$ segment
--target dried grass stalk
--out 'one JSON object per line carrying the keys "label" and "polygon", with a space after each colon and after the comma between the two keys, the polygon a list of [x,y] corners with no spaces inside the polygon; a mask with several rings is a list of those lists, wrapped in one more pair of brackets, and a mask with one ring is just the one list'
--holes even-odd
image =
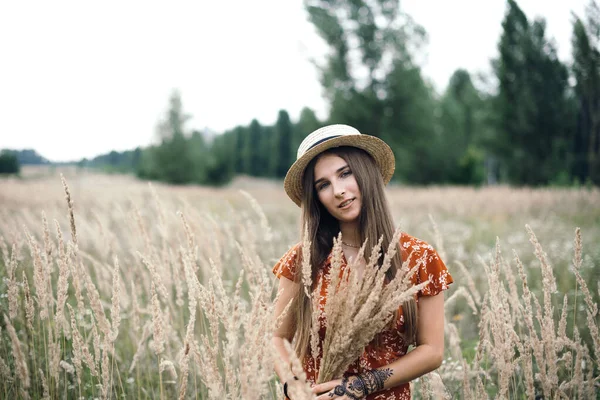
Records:
{"label": "dried grass stalk", "polygon": [[85,362],[90,369],[92,376],[98,376],[98,374],[94,360],[77,326],[74,312],[71,306],[67,303],[71,318],[71,324],[73,347],[73,355],[72,359],[77,375],[78,383],[81,383],[81,379],[83,376],[83,368],[82,363]]}
{"label": "dried grass stalk", "polygon": [[74,366],[63,360],[61,360],[60,363],[60,367],[68,373],[72,375],[76,372],[75,371]]}
{"label": "dried grass stalk", "polygon": [[154,282],[152,282],[151,290],[152,312],[153,336],[152,348],[156,355],[160,355],[164,351],[165,343],[165,334],[163,328],[163,319],[159,301]]}
{"label": "dried grass stalk", "polygon": [[111,391],[112,385],[111,379],[112,375],[110,372],[110,362],[109,358],[110,346],[109,337],[105,335],[104,338],[102,353],[102,361],[101,365],[102,375],[102,395],[103,399],[109,399],[109,392]]}
{"label": "dried grass stalk", "polygon": [[27,326],[30,331],[33,331],[33,323],[35,312],[35,308],[33,299],[30,292],[30,288],[28,282],[25,272],[24,270],[22,274],[23,280],[23,286],[25,301],[25,310],[26,320]]}
{"label": "dried grass stalk", "polygon": [[4,313],[4,318],[6,326],[7,331],[11,340],[11,350],[13,355],[16,368],[17,372],[17,376],[22,383],[23,388],[27,389],[30,385],[30,378],[27,363],[25,356],[21,347],[21,343],[13,326],[9,317]]}
{"label": "dried grass stalk", "polygon": [[187,326],[182,357],[180,363],[181,377],[181,381],[179,389],[179,399],[184,400],[187,390],[187,386],[189,370],[190,347],[194,339],[194,331],[196,318],[197,304],[197,300],[195,296],[189,298],[190,319]]}
{"label": "dried grass stalk", "polygon": [[133,357],[131,365],[129,369],[129,373],[132,373],[136,367],[145,349],[144,345],[146,341],[150,336],[152,325],[149,321],[143,326],[141,335],[139,337],[137,344],[137,348],[136,352]]}
{"label": "dried grass stalk", "polygon": [[93,312],[99,328],[102,333],[107,337],[110,335],[111,331],[110,324],[107,318],[97,289],[95,285],[92,281],[89,275],[85,274],[84,276],[86,280],[87,296],[90,301],[90,305]]}
{"label": "dried grass stalk", "polygon": [[78,243],[77,234],[74,213],[74,204],[72,200],[69,188],[65,178],[64,178],[63,174],[60,174],[63,186],[65,193],[65,198],[67,202],[69,213],[69,218],[70,224],[72,241],[77,247]]}
{"label": "dried grass stalk", "polygon": [[[67,299],[69,286],[68,281],[69,271],[66,259],[66,254],[64,250],[64,246],[62,244],[62,236],[59,249],[59,256],[57,260],[59,268],[59,274],[57,286],[57,299],[55,315],[55,321],[57,325],[57,335],[60,331],[59,327],[65,327],[66,321],[64,314],[64,309]],[[58,231],[60,236],[60,228]]]}
{"label": "dried grass stalk", "polygon": [[[600,362],[600,337],[599,328],[597,323],[598,305],[593,300],[586,281],[582,276],[580,271],[582,262],[582,247],[583,247],[580,227],[576,229],[574,243],[574,251],[573,268],[572,270],[576,278],[577,283],[584,295],[584,300],[587,306],[586,311],[587,323],[594,348],[594,354],[597,362]],[[600,294],[600,285],[599,287],[599,296]]]}
{"label": "dried grass stalk", "polygon": [[121,320],[120,311],[120,280],[119,263],[118,258],[116,255],[114,258],[114,265],[113,276],[112,289],[113,291],[111,301],[112,301],[111,314],[111,325],[110,342],[114,342],[117,338],[120,324]]}
{"label": "dried grass stalk", "polygon": [[45,400],[50,400],[49,390],[48,387],[45,376],[41,368],[38,370],[42,384],[43,392],[42,399]]}
{"label": "dried grass stalk", "polygon": [[159,368],[159,373],[162,374],[165,370],[169,372],[171,375],[173,379],[177,379],[177,373],[174,366],[173,362],[169,360],[164,359],[160,361]]}
{"label": "dried grass stalk", "polygon": [[48,295],[47,274],[45,273],[40,250],[38,245],[34,238],[28,232],[27,228],[25,228],[25,234],[28,240],[31,258],[33,259],[34,265],[34,272],[33,276],[34,280],[34,286],[36,293],[37,302],[39,307],[39,316],[42,321],[48,318]]}
{"label": "dried grass stalk", "polygon": [[12,320],[17,316],[18,308],[18,288],[15,274],[17,266],[17,253],[16,244],[13,243],[12,248],[10,261],[7,265],[7,273],[8,277],[7,286],[7,293],[9,305],[9,316]]}

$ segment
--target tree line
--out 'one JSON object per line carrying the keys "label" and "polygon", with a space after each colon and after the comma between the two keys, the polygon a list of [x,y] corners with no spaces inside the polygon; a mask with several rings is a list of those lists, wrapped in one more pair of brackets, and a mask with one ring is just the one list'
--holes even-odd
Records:
{"label": "tree line", "polygon": [[572,63],[568,65],[560,61],[543,19],[529,20],[515,0],[508,0],[492,76],[476,78],[462,68],[454,72],[443,94],[438,95],[414,60],[426,41],[426,31],[400,10],[399,1],[323,0],[304,0],[310,21],[328,46],[329,51],[324,62],[318,65],[323,91],[329,105],[329,115],[321,122],[309,107],[293,122],[286,110],[280,110],[275,125],[263,125],[258,121],[223,132],[209,141],[201,132],[185,130],[186,119],[178,92],[172,95],[167,113],[159,125],[159,144],[125,153],[113,152],[90,161],[85,165],[108,165],[119,170],[134,170],[142,178],[176,183],[225,184],[237,174],[281,178],[293,162],[298,145],[307,134],[324,124],[343,123],[355,126],[362,132],[380,137],[390,144],[396,156],[396,181],[417,184],[441,183],[464,184],[507,183],[517,185],[566,185],[588,183],[600,185],[600,10],[595,0],[590,3],[583,18],[573,15]]}

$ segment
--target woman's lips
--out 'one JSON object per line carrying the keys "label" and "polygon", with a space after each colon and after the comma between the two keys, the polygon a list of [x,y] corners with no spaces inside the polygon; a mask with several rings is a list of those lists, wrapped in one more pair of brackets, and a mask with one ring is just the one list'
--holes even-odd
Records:
{"label": "woman's lips", "polygon": [[352,198],[352,199],[347,200],[341,203],[338,207],[338,208],[343,209],[347,208],[352,204],[355,199],[356,198]]}

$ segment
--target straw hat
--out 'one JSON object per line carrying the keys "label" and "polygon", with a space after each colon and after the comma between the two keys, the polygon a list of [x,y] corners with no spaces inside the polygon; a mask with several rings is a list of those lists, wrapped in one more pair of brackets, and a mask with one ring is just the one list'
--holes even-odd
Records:
{"label": "straw hat", "polygon": [[376,162],[382,175],[385,185],[389,182],[395,170],[395,161],[393,153],[391,149],[385,142],[378,138],[373,136],[362,134],[356,129],[347,125],[337,124],[323,127],[311,133],[303,140],[298,149],[297,155],[297,159],[287,172],[284,182],[284,187],[287,194],[299,207],[301,205],[302,191],[302,182],[305,169],[312,159],[324,151],[331,148],[343,146],[347,146],[356,147],[364,150],[372,156]]}

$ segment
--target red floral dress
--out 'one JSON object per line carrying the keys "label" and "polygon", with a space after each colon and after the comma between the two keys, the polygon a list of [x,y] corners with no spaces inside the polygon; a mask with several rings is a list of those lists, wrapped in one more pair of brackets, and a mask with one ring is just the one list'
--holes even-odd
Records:
{"label": "red floral dress", "polygon": [[[402,232],[400,240],[400,246],[402,260],[410,260],[409,269],[417,264],[419,259],[424,259],[418,271],[412,278],[414,285],[429,279],[429,284],[419,292],[416,297],[417,303],[420,296],[433,296],[448,288],[453,281],[445,265],[431,245]],[[347,370],[345,374],[356,374],[363,371],[382,367],[391,363],[406,354],[408,346],[402,335],[404,322],[402,312],[402,307],[400,307],[395,327],[381,332],[378,338],[379,346],[376,346],[375,340],[367,346],[362,354]],[[278,279],[282,276],[294,281],[296,272],[296,259],[301,249],[301,244],[297,244],[288,251],[277,263],[272,270]],[[369,395],[366,400],[410,400],[411,396],[409,382],[401,385]],[[309,352],[303,361],[303,367],[311,384],[316,382],[321,354],[315,362]],[[332,254],[330,254],[324,263],[317,276],[317,281],[327,276],[331,265]],[[320,308],[322,309],[326,301],[328,279],[324,280],[320,296]],[[322,326],[319,332],[320,341],[324,341],[326,328]],[[346,259],[342,256],[342,268],[346,267]]]}

